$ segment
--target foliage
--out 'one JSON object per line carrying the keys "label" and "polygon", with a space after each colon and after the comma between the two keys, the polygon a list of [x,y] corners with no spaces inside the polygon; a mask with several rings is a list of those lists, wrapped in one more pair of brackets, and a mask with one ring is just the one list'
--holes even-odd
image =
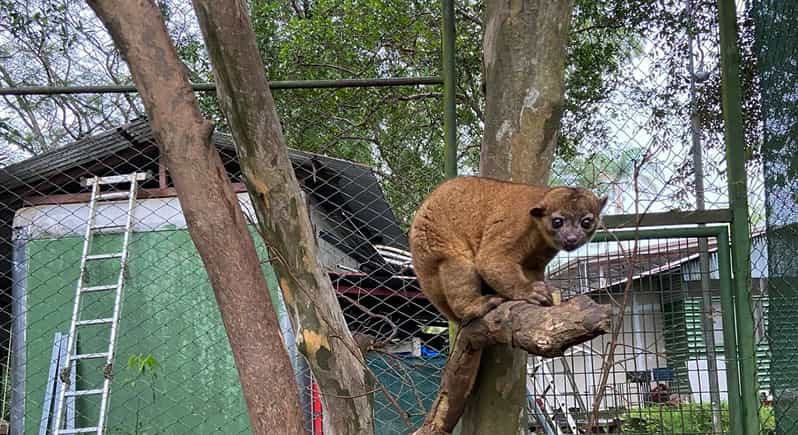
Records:
{"label": "foliage", "polygon": [[[685,433],[695,434],[712,433],[712,416],[711,405],[707,403],[686,403],[677,406],[667,405],[651,405],[627,411],[621,418],[623,433],[636,434]],[[776,427],[771,406],[762,406],[759,411],[762,433],[772,433]],[[728,404],[724,402],[721,406],[721,422],[724,433],[730,429]]]}
{"label": "foliage", "polygon": [[[758,61],[756,65],[761,78],[762,107],[767,131],[762,152],[765,157],[765,165],[766,189],[771,196],[769,215],[774,225],[781,225],[794,221],[794,212],[791,208],[798,200],[798,146],[796,140],[798,136],[798,101],[795,96],[795,90],[798,86],[798,75],[795,67],[798,50],[794,41],[794,30],[798,24],[798,9],[795,3],[784,3],[769,1],[760,1],[751,15],[752,21],[756,21],[755,34],[757,43],[754,49]],[[744,34],[744,37],[755,37]]]}
{"label": "foliage", "polygon": [[[278,3],[255,0],[252,7],[253,21],[271,79],[333,79],[337,78],[435,75],[439,74],[440,32],[440,2],[352,0],[346,1],[324,0],[297,3]],[[388,197],[402,223],[407,224],[413,211],[429,190],[443,178],[442,100],[438,88],[373,89],[277,91],[275,97],[290,146],[352,159],[376,167]],[[625,63],[640,52],[646,22],[654,8],[654,2],[611,1],[599,6],[591,0],[580,0],[576,4],[572,34],[568,51],[563,129],[558,150],[562,162],[604,151],[614,121],[603,116],[599,110],[618,83],[617,77]],[[477,173],[482,132],[484,98],[482,78],[482,1],[465,1],[457,5],[457,73],[459,166],[461,173]],[[563,171],[577,172],[581,169],[561,164]]]}
{"label": "foliage", "polygon": [[[160,365],[155,357],[151,354],[133,354],[128,357],[127,367],[128,375],[121,385],[131,388],[135,388],[138,383],[141,383],[150,389],[152,404],[156,403],[156,389],[155,385],[158,375],[158,370]],[[135,424],[133,430],[125,427],[115,427],[111,428],[111,432],[117,434],[146,435],[162,433],[159,429],[145,422],[141,415],[142,403],[141,397],[139,397],[136,404],[136,413]]]}
{"label": "foliage", "polygon": [[[715,2],[642,0],[576,0],[567,57],[565,106],[558,150],[558,167],[562,178],[573,178],[592,166],[595,172],[616,173],[610,184],[628,182],[629,170],[604,167],[628,146],[659,151],[672,169],[677,181],[672,196],[685,205],[692,190],[692,168],[686,153],[688,117],[688,34],[694,34],[702,47],[701,66],[709,72],[709,79],[698,84],[696,110],[700,116],[705,146],[719,149],[721,126]],[[251,17],[270,80],[359,78],[439,75],[441,7],[439,0],[308,0],[300,2],[250,1]],[[400,221],[405,224],[428,191],[443,178],[442,92],[439,87],[276,90],[274,96],[290,147],[357,161],[374,168]],[[98,22],[82,3],[63,0],[0,0],[0,86],[130,83],[129,73]],[[6,97],[0,115],[0,155],[9,155],[9,161],[50,149],[144,114],[137,95],[106,94],[45,97]],[[456,1],[457,36],[456,43],[459,163],[461,173],[477,173],[484,115],[482,64],[482,0]],[[188,0],[160,0],[159,5],[179,53],[195,82],[213,81],[212,71]],[[746,19],[741,36],[749,157],[756,160],[761,135],[751,20]],[[225,130],[226,126],[212,93],[198,94],[202,110]],[[712,159],[716,177],[722,175],[722,166]]]}
{"label": "foliage", "polygon": [[135,385],[135,380],[139,378],[150,378],[153,380],[157,378],[157,371],[159,364],[155,357],[150,354],[145,355],[143,354],[133,354],[128,359],[128,369],[134,373],[135,377],[131,382]]}
{"label": "foliage", "polygon": [[[0,87],[34,86],[76,86],[132,83],[127,68],[102,25],[85,3],[66,0],[0,0]],[[144,115],[143,107],[135,94],[63,94],[51,96],[3,96],[0,105],[0,155],[7,154],[10,160],[17,160],[62,146],[85,136],[116,127],[120,124]],[[201,40],[189,7],[170,8],[166,3],[175,4],[179,2],[160,2],[170,31],[177,42],[187,46]]]}

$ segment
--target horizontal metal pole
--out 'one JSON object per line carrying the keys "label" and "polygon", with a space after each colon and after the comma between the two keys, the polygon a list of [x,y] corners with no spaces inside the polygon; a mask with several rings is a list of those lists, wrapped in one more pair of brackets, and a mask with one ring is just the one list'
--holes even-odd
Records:
{"label": "horizontal metal pole", "polygon": [[714,238],[721,237],[721,234],[727,234],[728,230],[728,226],[718,225],[713,226],[680,228],[670,228],[648,229],[643,230],[601,231],[596,233],[592,240],[594,242],[627,241],[639,239],[682,238],[712,237]]}
{"label": "horizontal metal pole", "polygon": [[[628,228],[658,226],[724,223],[731,222],[731,213],[729,209],[718,209],[714,210],[675,211],[651,213],[646,213],[641,216],[636,214],[607,215],[602,217],[602,221],[606,227],[611,229],[620,228]],[[636,222],[640,216],[640,223]]]}
{"label": "horizontal metal pole", "polygon": [[[441,77],[426,77],[382,78],[360,79],[323,80],[308,80],[274,81],[269,83],[271,89],[299,89],[332,88],[375,87],[384,87],[430,85],[439,85],[444,83]],[[137,93],[137,88],[132,85],[92,85],[90,86],[34,86],[0,87],[0,95],[45,95],[68,94],[97,94],[120,93]],[[215,92],[215,83],[196,83],[191,85],[194,91],[205,92]]]}

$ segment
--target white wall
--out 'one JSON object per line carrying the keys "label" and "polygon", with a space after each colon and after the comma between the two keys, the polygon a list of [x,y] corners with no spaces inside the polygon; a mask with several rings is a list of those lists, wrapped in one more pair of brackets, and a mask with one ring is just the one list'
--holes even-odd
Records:
{"label": "white wall", "polygon": [[[631,307],[627,307],[615,352],[614,364],[609,373],[605,397],[602,403],[602,409],[633,406],[642,403],[644,390],[638,384],[627,382],[626,372],[651,369],[666,366],[665,343],[662,335],[663,323],[658,294],[653,293],[635,293],[634,315]],[[583,346],[578,346],[569,350],[564,357],[547,359],[546,373],[553,374],[557,401],[568,407],[579,407],[575,392],[579,394],[586,405],[590,409],[596,389],[600,383],[604,354],[610,341],[610,334],[595,338]],[[563,358],[570,367],[578,391],[575,391],[566,375]],[[536,378],[538,385],[548,382],[550,378],[539,374]],[[534,363],[530,357],[530,368]]]}
{"label": "white wall", "polygon": [[[88,203],[76,203],[78,204],[44,205],[19,209],[15,215],[13,225],[17,230],[14,236],[29,239],[49,238],[69,236],[83,236],[85,232],[89,208]],[[178,229],[185,229],[187,224],[177,197],[138,199],[134,208],[133,231],[139,232]],[[336,270],[339,264],[352,268],[357,268],[357,262],[324,240],[318,239],[321,264],[330,270]],[[99,205],[96,214],[96,225],[100,226],[123,223],[127,209],[127,203],[122,201]],[[311,207],[311,219],[316,226],[317,231],[328,228],[330,224],[315,207]],[[244,212],[255,221],[255,215],[247,193],[238,193],[238,199]]]}

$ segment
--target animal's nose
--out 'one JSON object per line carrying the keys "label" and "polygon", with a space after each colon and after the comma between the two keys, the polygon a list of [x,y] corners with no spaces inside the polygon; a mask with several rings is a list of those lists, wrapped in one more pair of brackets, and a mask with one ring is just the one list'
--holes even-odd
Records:
{"label": "animal's nose", "polygon": [[579,239],[578,238],[577,236],[568,236],[565,238],[565,242],[570,245],[573,245],[577,243]]}

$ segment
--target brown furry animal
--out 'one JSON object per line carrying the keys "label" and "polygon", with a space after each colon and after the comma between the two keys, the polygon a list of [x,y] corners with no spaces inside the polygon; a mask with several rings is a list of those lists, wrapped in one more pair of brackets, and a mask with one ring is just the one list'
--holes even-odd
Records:
{"label": "brown furry animal", "polygon": [[[411,226],[410,241],[413,265],[423,291],[433,305],[451,320],[460,323],[483,315],[506,300],[524,300],[543,305],[551,305],[551,288],[543,281],[546,264],[561,250],[572,251],[589,241],[596,229],[601,212],[607,201],[606,197],[599,198],[586,189],[567,187],[545,187],[500,181],[481,177],[460,177],[445,182],[433,191],[417,210]],[[497,293],[483,295],[483,282]]]}

